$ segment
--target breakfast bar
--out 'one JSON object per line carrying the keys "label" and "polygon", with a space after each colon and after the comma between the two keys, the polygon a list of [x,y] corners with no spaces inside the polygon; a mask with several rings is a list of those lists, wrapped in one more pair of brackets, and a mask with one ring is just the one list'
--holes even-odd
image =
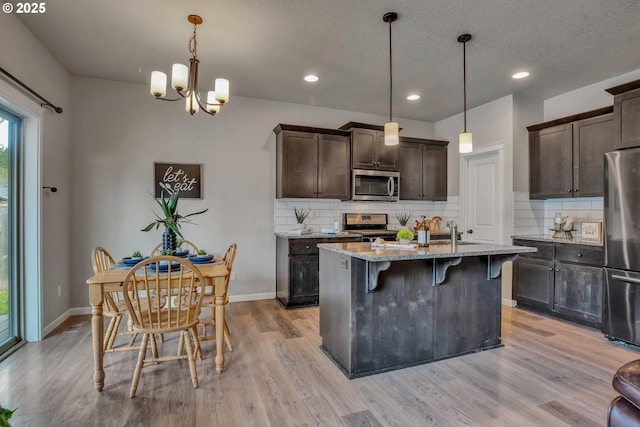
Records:
{"label": "breakfast bar", "polygon": [[318,245],[320,252],[320,334],[322,338],[321,348],[350,379],[489,349],[501,346],[501,267],[504,262],[514,260],[520,253],[535,252],[535,248],[488,244],[461,244],[455,248],[448,244],[427,247],[401,246],[372,247],[372,243],[329,243]]}

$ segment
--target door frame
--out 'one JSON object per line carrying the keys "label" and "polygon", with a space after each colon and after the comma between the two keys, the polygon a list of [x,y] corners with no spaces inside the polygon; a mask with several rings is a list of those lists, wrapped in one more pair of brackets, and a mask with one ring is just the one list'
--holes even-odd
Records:
{"label": "door frame", "polygon": [[469,164],[471,160],[489,155],[497,155],[498,159],[498,188],[497,192],[498,200],[498,209],[500,217],[498,219],[500,237],[496,243],[499,244],[507,244],[505,233],[508,227],[505,227],[506,213],[506,196],[505,192],[506,168],[505,145],[501,142],[493,145],[474,150],[472,153],[460,153],[460,192],[461,198],[460,203],[462,206],[461,218],[464,226],[463,240],[468,241],[469,237],[466,231],[468,229],[470,214],[467,200],[469,193],[467,182],[469,175]]}
{"label": "door frame", "polygon": [[[42,148],[42,125],[45,109],[10,84],[0,80],[0,105],[21,116],[23,120],[21,152],[22,172],[22,182],[19,190],[22,194],[20,205],[22,220],[22,224],[19,231],[22,244],[18,249],[21,260],[17,273],[20,277],[22,287],[20,291],[22,296],[20,325],[25,341],[40,341],[43,337],[42,264],[42,254],[41,250],[42,234],[41,226],[42,222],[41,180],[42,162],[41,154]],[[2,356],[6,357],[18,348],[19,344]]]}

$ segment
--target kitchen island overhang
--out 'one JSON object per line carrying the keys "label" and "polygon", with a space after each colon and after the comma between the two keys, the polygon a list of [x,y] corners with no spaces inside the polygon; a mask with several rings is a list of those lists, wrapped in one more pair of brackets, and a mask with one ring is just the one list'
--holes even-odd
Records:
{"label": "kitchen island overhang", "polygon": [[534,252],[536,248],[487,244],[459,245],[454,253],[449,245],[434,245],[424,249],[408,250],[372,248],[371,243],[319,244],[320,251],[320,332],[323,350],[349,378],[354,378],[425,363],[493,348],[501,346],[501,284],[499,278],[503,262],[515,259],[519,253]]}

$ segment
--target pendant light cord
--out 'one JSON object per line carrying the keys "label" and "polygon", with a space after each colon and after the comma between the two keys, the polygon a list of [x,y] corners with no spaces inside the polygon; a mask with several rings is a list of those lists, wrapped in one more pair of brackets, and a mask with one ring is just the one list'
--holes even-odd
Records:
{"label": "pendant light cord", "polygon": [[463,89],[464,95],[463,93],[464,103],[464,131],[466,134],[467,130],[466,126],[467,122],[466,116],[467,106],[467,101],[466,78],[466,42],[467,41],[463,42]]}
{"label": "pendant light cord", "polygon": [[392,93],[393,85],[392,62],[392,33],[391,26],[392,20],[389,20],[389,68],[390,72],[389,99],[390,108],[389,119],[390,123],[392,120]]}

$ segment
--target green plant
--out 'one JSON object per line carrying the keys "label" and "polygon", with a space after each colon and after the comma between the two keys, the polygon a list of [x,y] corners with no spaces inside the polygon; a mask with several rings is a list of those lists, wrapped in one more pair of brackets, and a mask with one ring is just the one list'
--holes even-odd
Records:
{"label": "green plant", "polygon": [[207,254],[206,250],[202,249],[199,249],[197,253],[199,255],[207,255]]}
{"label": "green plant", "polygon": [[131,257],[134,258],[142,258],[142,253],[140,251],[136,250],[137,251],[134,251]]}
{"label": "green plant", "polygon": [[414,236],[413,232],[408,229],[405,228],[398,231],[396,237],[397,235],[398,240],[412,240]]}
{"label": "green plant", "polygon": [[0,315],[7,315],[9,312],[9,294],[8,290],[0,290]]}
{"label": "green plant", "polygon": [[0,407],[0,426],[10,426],[9,420],[14,412],[15,412],[15,408],[14,410],[10,410],[6,409],[1,406]]}
{"label": "green plant", "polygon": [[188,217],[201,214],[209,210],[208,208],[201,211],[185,215],[180,215],[177,210],[179,197],[179,191],[175,191],[171,195],[169,199],[165,199],[164,192],[161,193],[161,197],[159,200],[154,198],[162,210],[163,215],[161,216],[154,212],[157,219],[143,229],[141,231],[149,231],[155,227],[157,229],[162,225],[170,229],[182,238],[184,238],[180,229],[180,222],[191,222]]}
{"label": "green plant", "polygon": [[159,252],[160,255],[165,256],[169,256],[173,255],[173,251],[168,249],[164,250],[165,249],[160,249]]}
{"label": "green plant", "polygon": [[294,212],[297,222],[297,223],[302,224],[306,219],[310,213],[309,209],[306,211],[303,209],[298,210],[298,208],[294,207]]}
{"label": "green plant", "polygon": [[397,214],[396,212],[396,217],[399,223],[404,228],[411,217],[411,212],[398,212]]}

